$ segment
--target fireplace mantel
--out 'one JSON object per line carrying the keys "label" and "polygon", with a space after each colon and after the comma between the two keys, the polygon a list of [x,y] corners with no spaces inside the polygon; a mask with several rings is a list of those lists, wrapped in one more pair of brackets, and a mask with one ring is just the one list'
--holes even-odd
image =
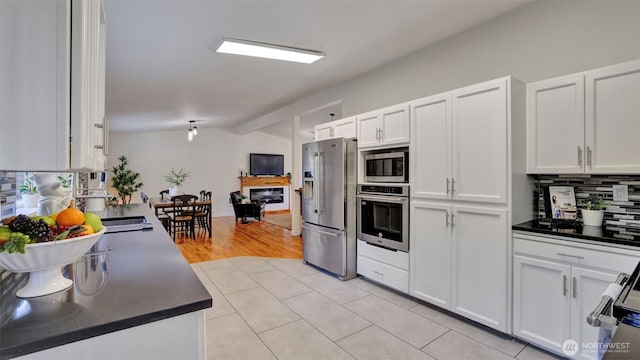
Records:
{"label": "fireplace mantel", "polygon": [[241,184],[240,191],[244,194],[244,187],[260,187],[264,186],[277,187],[282,187],[280,186],[288,187],[290,183],[288,176],[270,176],[272,177],[264,176],[249,176],[245,177],[239,177]]}

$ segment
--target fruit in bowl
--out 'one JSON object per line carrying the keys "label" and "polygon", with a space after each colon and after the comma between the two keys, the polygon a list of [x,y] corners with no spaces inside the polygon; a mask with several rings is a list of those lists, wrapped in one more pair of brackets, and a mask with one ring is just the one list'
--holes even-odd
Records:
{"label": "fruit in bowl", "polygon": [[100,219],[95,214],[83,213],[76,209],[69,208],[62,211],[54,217],[45,218],[41,216],[32,218],[22,215],[5,220],[0,228],[0,268],[4,268],[12,272],[30,272],[29,283],[17,292],[18,297],[32,297],[46,295],[71,287],[72,281],[63,277],[61,270],[62,266],[72,263],[85,254],[100,238],[106,230],[102,225]]}

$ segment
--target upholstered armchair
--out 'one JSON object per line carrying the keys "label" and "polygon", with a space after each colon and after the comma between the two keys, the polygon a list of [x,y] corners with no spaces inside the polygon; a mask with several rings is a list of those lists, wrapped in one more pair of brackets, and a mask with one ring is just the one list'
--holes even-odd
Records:
{"label": "upholstered armchair", "polygon": [[264,216],[265,207],[266,203],[261,201],[248,202],[245,197],[240,191],[236,191],[230,193],[231,202],[233,206],[236,219],[236,223],[240,219],[242,219],[242,223],[244,224],[248,223],[247,217],[252,217],[259,221],[260,221],[262,216]]}

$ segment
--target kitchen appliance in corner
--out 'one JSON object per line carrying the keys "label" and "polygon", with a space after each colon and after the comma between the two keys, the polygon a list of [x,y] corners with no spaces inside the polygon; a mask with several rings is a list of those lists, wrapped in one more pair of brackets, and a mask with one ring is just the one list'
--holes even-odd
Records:
{"label": "kitchen appliance in corner", "polygon": [[357,144],[356,139],[337,138],[302,144],[302,172],[304,176],[302,192],[302,217],[303,259],[305,263],[310,264],[334,274],[341,280],[347,280],[356,277],[356,198]]}

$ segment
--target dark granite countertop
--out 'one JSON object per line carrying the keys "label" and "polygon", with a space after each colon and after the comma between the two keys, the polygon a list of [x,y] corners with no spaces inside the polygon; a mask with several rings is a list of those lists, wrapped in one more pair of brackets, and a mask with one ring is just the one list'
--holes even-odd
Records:
{"label": "dark granite countertop", "polygon": [[108,250],[102,254],[86,256],[74,264],[65,267],[65,275],[75,281],[71,288],[51,295],[28,299],[17,298],[14,293],[26,283],[28,275],[0,270],[0,359],[10,358],[164,319],[212,307],[212,298],[147,205],[112,206],[97,214],[103,218],[112,218],[144,215],[153,225],[153,230],[105,234],[88,253]]}
{"label": "dark granite countertop", "polygon": [[531,232],[541,234],[553,235],[584,240],[638,247],[640,247],[640,234],[627,233],[621,232],[619,228],[615,230],[607,229],[606,225],[601,227],[585,226],[577,222],[557,222],[533,220],[512,226],[512,230]]}

